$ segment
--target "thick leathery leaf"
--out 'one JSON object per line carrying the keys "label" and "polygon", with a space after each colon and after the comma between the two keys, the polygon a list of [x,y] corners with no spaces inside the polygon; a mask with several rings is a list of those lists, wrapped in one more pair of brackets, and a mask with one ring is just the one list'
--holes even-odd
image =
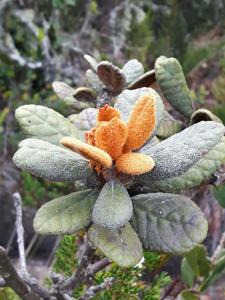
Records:
{"label": "thick leathery leaf", "polygon": [[93,70],[89,69],[88,69],[85,74],[85,77],[88,84],[99,94],[103,87],[103,84],[99,79],[97,75]]}
{"label": "thick leathery leaf", "polygon": [[160,56],[155,63],[155,69],[157,82],[158,82],[163,93],[166,98],[175,109],[189,119],[193,111],[192,100],[181,66],[177,59],[173,58],[168,58],[164,56]]}
{"label": "thick leathery leaf", "polygon": [[206,249],[203,245],[197,245],[194,249],[187,253],[183,259],[182,258],[181,269],[181,273],[183,281],[190,287],[192,287],[197,279],[200,277],[204,277],[208,276],[210,269],[210,262],[207,256],[207,252]]}
{"label": "thick leathery leaf", "polygon": [[91,56],[87,54],[86,55],[85,53],[84,58],[89,64],[91,68],[95,71],[97,70],[97,66],[98,64],[96,60]]}
{"label": "thick leathery leaf", "polygon": [[56,81],[52,83],[52,87],[54,91],[60,99],[64,101],[65,103],[69,105],[73,105],[75,101],[74,96],[75,90],[67,84],[64,82]]}
{"label": "thick leathery leaf", "polygon": [[47,141],[54,144],[59,145],[61,138],[65,136],[69,136],[73,137],[80,138],[80,133],[78,129],[67,119],[57,112],[52,109],[43,106],[35,105],[23,105],[16,109],[15,116],[24,132],[28,137],[36,138]]}
{"label": "thick leathery leaf", "polygon": [[151,148],[160,142],[158,138],[156,136],[154,137],[150,140],[143,146],[138,150],[139,153],[148,154],[149,150],[150,152],[150,148]]}
{"label": "thick leathery leaf", "polygon": [[218,123],[210,121],[205,122],[203,121],[192,126],[184,130],[161,142],[148,150],[146,154],[150,155],[155,160],[155,168],[150,172],[140,176],[137,179],[152,189],[152,191],[177,191],[195,186],[201,183],[203,179],[212,174],[222,163],[225,156],[224,141],[223,137],[224,133],[224,126]]}
{"label": "thick leathery leaf", "polygon": [[131,59],[133,60],[129,60],[123,67],[122,70],[124,73],[126,77],[126,83],[128,84],[132,82],[138,78],[142,75],[143,75],[144,71],[143,65],[137,60],[135,59]]}
{"label": "thick leathery leaf", "polygon": [[121,113],[122,119],[127,123],[132,110],[135,104],[140,98],[140,97],[145,95],[149,95],[155,99],[156,103],[156,127],[152,134],[150,138],[154,136],[159,127],[161,122],[164,115],[164,106],[161,98],[157,92],[150,88],[139,88],[141,89],[129,90],[125,90],[118,96],[115,104],[115,108],[119,110]]}
{"label": "thick leathery leaf", "polygon": [[130,84],[127,88],[130,90],[136,89],[144,87],[150,87],[156,81],[155,74],[155,70],[150,70],[142,75]]}
{"label": "thick leathery leaf", "polygon": [[189,199],[183,196],[165,193],[157,193],[153,194],[149,193],[150,194],[142,194],[132,197],[134,205],[134,213],[132,219],[132,224],[143,244],[144,248],[150,249],[156,251],[177,254],[181,254],[189,251],[205,239],[207,232],[207,222],[199,207]]}
{"label": "thick leathery leaf", "polygon": [[74,98],[75,96],[76,100],[83,102],[94,102],[96,101],[96,97],[97,95],[94,90],[91,89],[86,87],[80,87],[76,89],[74,93]]}
{"label": "thick leathery leaf", "polygon": [[215,115],[210,111],[206,109],[202,108],[197,110],[192,114],[190,121],[190,124],[199,123],[197,122],[204,121],[213,121],[218,122],[222,124],[224,123]]}
{"label": "thick leathery leaf", "polygon": [[34,175],[46,179],[50,181],[65,181],[74,182],[74,181],[87,178],[91,174],[91,170],[89,166],[89,162],[79,155],[72,152],[63,148],[38,139],[27,139],[22,141],[19,145],[20,149],[14,154],[13,160],[17,167],[28,171]]}
{"label": "thick leathery leaf", "polygon": [[109,90],[115,94],[119,94],[121,92],[125,85],[126,81],[124,72],[117,67],[115,66],[111,63],[107,61],[103,61],[97,65],[97,73],[99,78]]}
{"label": "thick leathery leaf", "polygon": [[91,213],[95,202],[98,196],[98,192],[89,189],[83,191],[75,192],[68,195],[57,198],[43,205],[37,212],[34,219],[34,228],[37,233],[44,234],[68,234],[84,228],[88,226],[91,222]]}
{"label": "thick leathery leaf", "polygon": [[179,132],[184,128],[184,124],[180,121],[179,120],[175,120],[166,110],[164,113],[164,117],[161,123],[157,132],[157,136],[161,139],[165,139]]}
{"label": "thick leathery leaf", "polygon": [[181,175],[166,179],[167,180],[157,182],[154,186],[150,187],[154,191],[165,191],[176,192],[191,188],[199,185],[219,168],[225,161],[225,139],[223,136],[219,143],[215,146],[201,159],[196,163],[188,170]]}
{"label": "thick leathery leaf", "polygon": [[133,211],[133,207],[132,202],[128,193],[124,186],[118,181],[111,180],[106,183],[102,189],[96,202],[94,208],[92,216],[94,223],[106,228],[111,229],[115,229],[121,227],[127,223],[130,219],[132,215]]}
{"label": "thick leathery leaf", "polygon": [[111,260],[118,264],[119,266],[124,267],[134,266],[139,263],[143,256],[142,246],[140,241],[136,233],[128,222],[122,229],[118,230],[110,230],[99,226],[94,224],[90,228],[88,232],[89,233],[89,237],[94,246],[98,248]]}
{"label": "thick leathery leaf", "polygon": [[68,118],[78,129],[83,130],[85,131],[90,130],[97,125],[97,116],[98,110],[94,108],[88,108],[84,110],[81,113],[77,114],[70,115]]}

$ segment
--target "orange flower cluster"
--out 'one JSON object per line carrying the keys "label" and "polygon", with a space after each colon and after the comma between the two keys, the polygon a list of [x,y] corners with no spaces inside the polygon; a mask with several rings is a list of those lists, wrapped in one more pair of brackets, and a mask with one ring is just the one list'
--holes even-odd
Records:
{"label": "orange flower cluster", "polygon": [[136,103],[132,111],[127,124],[121,119],[120,112],[111,106],[107,105],[99,109],[97,119],[97,126],[90,131],[86,133],[86,139],[87,143],[82,142],[76,138],[66,137],[61,140],[62,145],[83,156],[90,160],[91,166],[96,169],[99,174],[106,169],[115,168],[117,172],[132,175],[139,175],[150,171],[154,166],[154,160],[149,156],[139,153],[131,152],[140,148],[150,137],[155,127],[156,122],[155,103],[155,99],[148,95],[146,95],[141,97]]}

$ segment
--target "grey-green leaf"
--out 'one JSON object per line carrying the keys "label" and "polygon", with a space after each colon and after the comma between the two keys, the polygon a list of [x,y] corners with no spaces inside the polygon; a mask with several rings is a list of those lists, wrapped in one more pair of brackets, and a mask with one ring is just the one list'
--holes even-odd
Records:
{"label": "grey-green leaf", "polygon": [[205,239],[207,232],[207,222],[199,207],[189,199],[183,196],[165,193],[142,194],[132,197],[134,204],[134,213],[132,219],[132,224],[143,244],[144,248],[156,251],[175,254],[181,254],[189,251]]}
{"label": "grey-green leaf", "polygon": [[166,111],[164,111],[164,116],[162,121],[157,132],[157,136],[161,139],[165,139],[179,132],[184,128],[184,124],[180,121],[175,119]]}
{"label": "grey-green leaf", "polygon": [[17,167],[26,170],[34,175],[45,179],[50,181],[54,181],[58,182],[63,181],[73,182],[81,179],[85,179],[91,174],[91,170],[89,166],[89,162],[85,159],[79,155],[71,151],[44,141],[36,139],[26,139],[19,144],[20,149],[14,154],[13,160]]}
{"label": "grey-green leaf", "polygon": [[98,93],[100,93],[103,87],[103,84],[99,79],[97,75],[92,69],[88,69],[85,74],[85,77],[88,84]]}
{"label": "grey-green leaf", "polygon": [[79,130],[85,131],[90,130],[97,125],[97,116],[98,110],[94,108],[88,108],[84,110],[81,113],[77,114],[70,115],[68,118]]}
{"label": "grey-green leaf", "polygon": [[168,58],[164,56],[160,56],[155,63],[155,70],[157,82],[158,82],[163,93],[166,98],[175,109],[189,119],[193,111],[193,107],[192,102],[191,95],[189,90],[180,64],[177,59],[173,58]]}
{"label": "grey-green leaf", "polygon": [[132,82],[142,75],[143,75],[144,71],[143,65],[137,60],[135,59],[131,59],[133,60],[129,60],[123,67],[122,70],[124,73],[126,77],[126,83],[128,84]]}
{"label": "grey-green leaf", "polygon": [[124,186],[118,181],[111,180],[106,183],[103,188],[95,204],[92,216],[93,216],[93,221],[94,223],[109,229],[115,229],[121,227],[127,223],[130,219],[133,213],[133,209],[132,202],[128,193]]}
{"label": "grey-green leaf", "polygon": [[202,108],[197,110],[192,114],[190,121],[190,124],[194,124],[199,122],[202,121],[213,121],[218,122],[222,124],[223,124],[222,120],[221,120],[215,115],[210,111],[206,109]]}
{"label": "grey-green leaf", "polygon": [[94,71],[98,70],[97,69],[97,66],[98,64],[96,60],[91,56],[87,54],[86,55],[85,53],[84,58],[89,64]]}
{"label": "grey-green leaf", "polygon": [[142,75],[132,82],[131,82],[127,88],[130,90],[132,90],[144,87],[149,87],[154,84],[156,80],[155,75],[155,70],[150,70]]}
{"label": "grey-green leaf", "polygon": [[55,199],[43,205],[37,212],[34,219],[34,228],[37,233],[44,234],[68,234],[84,228],[88,226],[91,222],[91,213],[95,202],[98,196],[98,192],[89,189],[83,191],[72,193],[68,195]]}
{"label": "grey-green leaf", "polygon": [[146,87],[138,89],[132,90],[125,90],[118,96],[115,104],[115,108],[119,110],[121,112],[122,118],[125,122],[128,122],[130,114],[135,104],[139,99],[141,96],[148,95],[152,97],[156,100],[156,127],[152,134],[150,138],[152,138],[156,133],[159,127],[164,115],[164,106],[161,98],[157,92],[151,88],[144,88]]}
{"label": "grey-green leaf", "polygon": [[47,141],[53,144],[60,145],[60,141],[62,137],[69,136],[73,137],[80,138],[80,133],[78,129],[67,119],[57,112],[52,109],[43,106],[37,105],[23,105],[16,109],[15,116],[24,132],[28,137],[36,138]]}
{"label": "grey-green leaf", "polygon": [[54,91],[60,99],[64,101],[67,105],[73,105],[75,100],[74,97],[75,90],[67,84],[64,82],[56,81],[52,83],[52,87]]}
{"label": "grey-green leaf", "polygon": [[118,94],[122,91],[125,85],[126,81],[124,72],[117,67],[111,63],[107,61],[103,61],[97,65],[97,73],[99,78],[109,90],[113,93],[117,95]]}
{"label": "grey-green leaf", "polygon": [[223,162],[225,157],[224,126],[218,123],[210,121],[205,122],[203,121],[192,126],[184,130],[161,142],[148,150],[145,154],[151,155],[155,162],[155,168],[150,172],[142,175],[137,178],[137,181],[141,182],[150,187],[152,191],[165,191],[175,192],[199,185],[202,181],[213,173]]}
{"label": "grey-green leaf", "polygon": [[134,266],[139,263],[143,256],[142,246],[140,241],[136,233],[128,222],[121,230],[110,230],[99,226],[94,224],[90,228],[88,232],[90,240],[91,240],[95,247],[99,248],[108,258],[116,263],[122,267],[127,267]]}
{"label": "grey-green leaf", "polygon": [[90,102],[94,102],[96,101],[96,97],[97,95],[94,90],[86,87],[81,87],[77,88],[74,92],[74,96],[76,99],[78,101],[90,103]]}

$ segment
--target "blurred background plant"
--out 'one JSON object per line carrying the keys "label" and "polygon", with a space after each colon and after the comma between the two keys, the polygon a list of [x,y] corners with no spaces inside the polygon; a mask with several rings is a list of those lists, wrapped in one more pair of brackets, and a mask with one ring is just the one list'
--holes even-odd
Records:
{"label": "blurred background plant", "polygon": [[[29,242],[34,234],[31,227],[31,221],[35,210],[47,201],[72,191],[75,187],[62,184],[51,185],[24,172],[19,174],[11,162],[11,158],[21,137],[21,132],[14,118],[14,109],[21,105],[31,103],[51,107],[63,114],[68,115],[74,112],[55,96],[51,88],[51,81],[62,80],[75,87],[84,84],[84,74],[87,64],[83,58],[84,53],[92,54],[97,60],[107,59],[121,65],[131,58],[138,58],[147,69],[152,68],[156,58],[161,55],[174,56],[180,60],[188,80],[197,107],[208,107],[225,122],[225,0],[208,1],[162,0],[158,1],[138,0],[45,0],[41,1],[27,0],[1,0],[0,5],[0,152],[0,202],[4,213],[0,225],[0,243],[7,248],[13,259],[18,255],[15,249],[15,233],[13,229],[13,220],[6,214],[12,207],[10,196],[14,190],[20,190],[26,210],[25,217],[26,241],[32,254],[30,261],[35,273],[39,273],[47,261],[47,271],[52,265],[57,272],[68,274],[76,268],[77,261],[73,260],[77,241],[74,236],[67,236],[62,239],[58,248],[59,241],[53,239],[49,243],[44,239],[35,244],[37,240]],[[162,272],[156,272],[161,256],[153,253],[149,256],[145,256],[145,262],[141,268],[126,270],[114,266],[98,274],[95,279],[99,284],[107,277],[116,277],[116,283],[110,291],[104,291],[93,299],[150,299],[158,299],[162,288],[170,282],[169,276]],[[210,254],[212,254],[221,233],[224,229],[224,211],[218,206],[209,209],[218,217],[212,217],[214,226],[210,233],[214,237],[214,241],[210,242]],[[225,208],[225,186],[214,186],[214,194],[221,206]],[[19,299],[8,289],[0,289],[0,299]],[[49,247],[54,251],[58,247],[55,260]],[[218,295],[213,294],[212,299],[220,299]],[[78,297],[82,291],[82,286],[75,296]]]}

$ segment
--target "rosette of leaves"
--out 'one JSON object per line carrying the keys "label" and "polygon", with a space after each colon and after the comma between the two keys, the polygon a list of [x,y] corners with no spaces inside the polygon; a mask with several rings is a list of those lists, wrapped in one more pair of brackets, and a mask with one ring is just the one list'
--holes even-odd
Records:
{"label": "rosette of leaves", "polygon": [[[114,93],[115,105],[103,104],[101,108],[89,108],[76,115],[65,118],[53,110],[42,106],[26,105],[18,108],[16,112],[17,119],[28,138],[21,142],[13,160],[17,166],[49,181],[63,181],[74,182],[81,179],[84,183],[85,189],[50,201],[39,209],[34,220],[34,229],[41,234],[68,234],[84,229],[93,245],[98,248],[111,260],[124,267],[136,265],[143,257],[142,248],[165,253],[182,254],[191,250],[207,236],[207,221],[198,206],[188,198],[179,194],[184,190],[195,187],[210,176],[225,160],[225,151],[224,125],[214,121],[201,121],[183,130],[183,125],[173,134],[159,142],[157,135],[166,117],[173,123],[165,111],[162,99],[156,91],[149,87],[142,87],[133,89],[119,89]],[[174,95],[179,92],[180,102],[190,100],[187,88],[180,88],[174,78]],[[92,62],[94,71],[98,73],[99,65]],[[111,87],[115,83],[112,75],[108,77]],[[133,68],[125,68],[124,72],[131,73]],[[169,90],[161,83],[164,92]],[[136,77],[126,76],[131,81]],[[169,84],[173,84],[172,78]]]}

